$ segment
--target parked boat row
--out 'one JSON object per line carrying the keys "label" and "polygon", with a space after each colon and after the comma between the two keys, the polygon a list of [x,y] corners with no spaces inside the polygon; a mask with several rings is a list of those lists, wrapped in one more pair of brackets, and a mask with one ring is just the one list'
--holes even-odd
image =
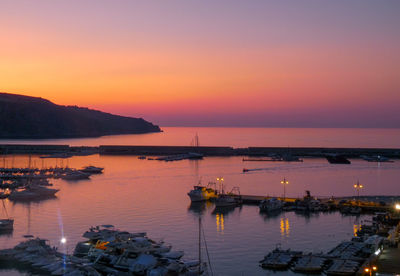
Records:
{"label": "parked boat row", "polygon": [[[265,256],[260,264],[263,268],[275,270],[283,270],[290,269],[296,272],[310,274],[318,274],[323,273],[330,276],[357,275],[364,275],[365,268],[370,269],[375,266],[373,265],[377,257],[382,252],[384,244],[390,244],[393,235],[393,231],[380,231],[384,228],[388,228],[394,221],[398,224],[399,218],[391,219],[389,214],[381,214],[374,215],[372,227],[368,227],[368,231],[359,231],[356,236],[349,241],[343,241],[327,253],[311,254],[304,254],[298,251],[275,249]],[[395,228],[391,227],[397,232],[400,228],[400,223]],[[367,224],[360,227],[367,227]]]}
{"label": "parked boat row", "polygon": [[91,275],[95,276],[106,275],[147,275],[156,276],[179,275],[185,276],[194,275],[206,275],[207,271],[205,265],[197,260],[183,260],[183,251],[171,251],[172,247],[161,242],[156,242],[147,237],[145,233],[131,233],[124,231],[115,230],[112,225],[103,225],[101,226],[93,227],[83,234],[86,241],[78,243],[74,251],[74,255],[69,255],[58,252],[55,247],[50,247],[46,240],[36,238],[25,241],[10,249],[0,250],[0,260],[10,263],[14,263],[17,267],[22,263],[31,267],[32,272],[47,273],[54,275]]}

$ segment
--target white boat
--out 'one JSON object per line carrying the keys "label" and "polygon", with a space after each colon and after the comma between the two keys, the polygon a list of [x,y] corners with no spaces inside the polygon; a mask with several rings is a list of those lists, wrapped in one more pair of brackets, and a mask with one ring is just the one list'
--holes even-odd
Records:
{"label": "white boat", "polygon": [[104,169],[105,168],[99,167],[91,166],[87,166],[83,168],[84,169],[79,170],[80,172],[92,174],[101,174]]}
{"label": "white boat", "polygon": [[206,186],[202,186],[199,181],[199,184],[195,186],[194,187],[188,194],[192,202],[199,202],[204,201],[215,198],[217,197],[218,193],[215,189],[211,188],[212,185],[215,185],[215,183],[211,182]]}
{"label": "white boat", "polygon": [[2,231],[13,230],[13,226],[14,220],[12,219],[0,219],[0,231]]}
{"label": "white boat", "polygon": [[89,179],[91,174],[83,172],[79,171],[70,171],[66,173],[62,175],[61,174],[61,179],[68,180],[74,180]]}
{"label": "white boat", "polygon": [[32,185],[20,190],[15,190],[9,195],[9,199],[17,201],[18,200],[31,200],[47,198],[54,197],[55,195],[59,190],[60,189],[55,189],[49,188],[42,186],[38,186]]}
{"label": "white boat", "polygon": [[280,200],[276,198],[268,198],[270,199],[265,199],[261,201],[259,205],[260,211],[269,212],[277,211],[282,210],[284,203]]}

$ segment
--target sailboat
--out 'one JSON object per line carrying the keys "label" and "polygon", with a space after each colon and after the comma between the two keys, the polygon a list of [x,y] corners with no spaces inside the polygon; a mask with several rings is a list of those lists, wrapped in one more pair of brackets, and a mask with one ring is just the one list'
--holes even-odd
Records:
{"label": "sailboat", "polygon": [[0,219],[0,231],[8,231],[13,230],[14,219],[9,218],[4,202],[4,200],[2,200],[3,208],[6,214],[7,218],[5,219]]}
{"label": "sailboat", "polygon": [[[208,248],[206,240],[204,236],[204,230],[202,226],[201,217],[202,216],[199,216],[198,235],[198,261],[197,266],[195,266],[191,269],[188,270],[191,272],[190,275],[203,276],[209,276],[210,274],[208,273],[210,268],[211,276],[213,276],[213,271],[211,265],[210,257],[208,252]],[[203,238],[206,251],[207,255],[208,263],[208,267],[206,262],[202,262],[202,258],[201,245],[202,238]],[[203,233],[203,237],[202,236]]]}

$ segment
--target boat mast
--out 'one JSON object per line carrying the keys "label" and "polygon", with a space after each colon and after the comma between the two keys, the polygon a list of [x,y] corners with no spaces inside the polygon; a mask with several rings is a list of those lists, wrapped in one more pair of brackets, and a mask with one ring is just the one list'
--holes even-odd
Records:
{"label": "boat mast", "polygon": [[2,202],[3,206],[7,219],[9,219],[8,213],[4,202],[4,199],[2,199]]}
{"label": "boat mast", "polygon": [[199,216],[199,235],[198,239],[199,237],[198,245],[199,261],[198,271],[198,275],[201,275],[201,216]]}

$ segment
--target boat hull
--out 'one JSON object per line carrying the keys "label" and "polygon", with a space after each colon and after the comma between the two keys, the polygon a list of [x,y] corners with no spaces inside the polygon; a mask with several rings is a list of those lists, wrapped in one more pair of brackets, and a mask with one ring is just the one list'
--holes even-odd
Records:
{"label": "boat hull", "polygon": [[0,219],[0,231],[6,231],[13,230],[13,226],[14,220],[12,219]]}

